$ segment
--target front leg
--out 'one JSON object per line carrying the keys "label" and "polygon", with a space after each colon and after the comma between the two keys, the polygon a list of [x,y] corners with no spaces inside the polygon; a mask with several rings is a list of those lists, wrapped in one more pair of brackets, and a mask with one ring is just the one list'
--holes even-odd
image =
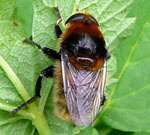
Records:
{"label": "front leg", "polygon": [[60,12],[58,7],[56,7],[54,8],[57,14],[58,18],[58,19],[55,25],[55,33],[58,39],[59,37],[60,39],[61,33],[62,35],[62,31],[61,28],[59,26],[59,24],[62,20]]}
{"label": "front leg", "polygon": [[42,86],[41,82],[42,82],[43,77],[53,77],[54,75],[54,71],[55,67],[52,65],[48,67],[41,72],[38,78],[36,83],[35,94],[34,96],[24,103],[22,104],[12,111],[12,114],[15,114],[21,109],[27,105],[33,102],[39,97],[42,97],[40,95],[40,91]]}
{"label": "front leg", "polygon": [[23,40],[23,43],[27,43],[36,47],[41,50],[42,50],[43,53],[50,58],[60,60],[61,59],[60,55],[57,51],[44,47],[41,46],[37,43],[31,40],[27,39]]}

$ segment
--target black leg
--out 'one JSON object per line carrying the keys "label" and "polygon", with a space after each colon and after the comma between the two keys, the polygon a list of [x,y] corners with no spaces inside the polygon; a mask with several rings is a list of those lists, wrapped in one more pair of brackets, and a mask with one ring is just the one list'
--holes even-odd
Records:
{"label": "black leg", "polygon": [[[58,26],[59,22],[56,23],[55,25],[55,34],[56,34],[57,38],[60,38],[61,35],[62,33],[62,30],[60,29],[59,25]],[[58,20],[59,21],[59,20]]]}
{"label": "black leg", "polygon": [[57,14],[59,19],[61,19],[61,15],[58,7],[54,7],[55,10]]}
{"label": "black leg", "polygon": [[57,38],[61,38],[60,37],[62,33],[62,31],[59,26],[59,23],[62,21],[60,11],[59,13],[59,8],[57,7],[53,8],[55,9],[59,19],[58,20],[55,25],[55,33],[57,37]]}
{"label": "black leg", "polygon": [[55,76],[54,75],[54,73],[55,67],[52,65],[48,67],[42,71],[41,72],[37,80],[36,85],[35,92],[36,96],[41,97],[40,94],[41,86],[42,88],[41,82],[43,78],[44,77],[48,77],[46,78],[51,77]]}
{"label": "black leg", "polygon": [[108,53],[107,52],[106,59],[106,60],[110,59],[111,55]]}
{"label": "black leg", "polygon": [[38,49],[42,50],[44,54],[50,58],[60,60],[61,58],[59,53],[54,50],[44,47],[42,47],[37,43],[31,40],[27,39],[26,38],[23,42],[23,43],[27,43],[32,45],[38,47]]}
{"label": "black leg", "polygon": [[27,101],[21,105],[17,107],[17,108],[12,111],[12,114],[16,114],[17,112],[28,104],[32,103],[33,102],[39,97],[42,97],[40,96],[40,92],[42,85],[41,84],[43,77],[53,77],[54,75],[54,68],[56,68],[52,65],[53,66],[50,66],[42,71],[39,76],[36,83],[35,94],[34,96]]}
{"label": "black leg", "polygon": [[101,106],[104,105],[104,104],[106,100],[106,98],[104,94],[101,98]]}

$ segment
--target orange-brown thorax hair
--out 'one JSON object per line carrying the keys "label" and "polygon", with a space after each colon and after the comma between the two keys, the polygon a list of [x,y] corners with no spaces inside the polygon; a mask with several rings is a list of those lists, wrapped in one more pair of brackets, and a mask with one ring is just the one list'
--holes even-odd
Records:
{"label": "orange-brown thorax hair", "polygon": [[74,33],[77,34],[77,33],[82,34],[80,33],[87,34],[88,34],[99,37],[99,38],[103,38],[103,35],[100,30],[98,24],[97,24],[90,19],[90,15],[91,16],[88,12],[84,12],[84,16],[85,16],[83,21],[78,21],[70,22],[66,24],[66,31],[63,33],[62,38],[64,39],[68,37],[70,35]]}
{"label": "orange-brown thorax hair", "polygon": [[83,13],[84,15],[85,16],[83,21],[78,21],[68,22],[66,25],[66,29],[62,35],[62,37],[61,35],[62,39],[64,39],[68,37],[70,35],[74,33],[78,34],[76,33],[82,34],[80,33],[87,34],[92,34],[90,35],[96,36],[100,38],[103,38],[103,35],[100,30],[98,24],[94,22],[91,20],[91,16],[90,13],[89,13],[85,11],[79,11],[76,13]]}
{"label": "orange-brown thorax hair", "polygon": [[94,24],[95,23],[89,22],[89,24],[87,24],[83,22],[72,22],[68,24],[67,23],[67,28],[63,35],[63,38],[67,38],[69,35],[74,34],[87,34],[101,38],[103,38],[103,36],[99,29],[99,27]]}

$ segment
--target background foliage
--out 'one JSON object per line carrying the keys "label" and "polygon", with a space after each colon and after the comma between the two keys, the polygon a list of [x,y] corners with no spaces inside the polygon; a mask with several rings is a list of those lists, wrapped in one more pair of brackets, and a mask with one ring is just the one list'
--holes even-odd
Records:
{"label": "background foliage", "polygon": [[[0,135],[50,135],[100,135],[149,135],[150,133],[149,127],[150,123],[150,96],[149,92],[150,86],[149,82],[150,70],[149,72],[150,62],[150,49],[149,45],[150,31],[150,0],[125,0],[95,0],[91,1],[87,0],[73,0],[68,2],[68,0],[53,1],[47,0],[15,0],[0,0],[0,54],[0,59]],[[53,113],[53,103],[51,97],[51,93],[53,81],[52,79],[43,79],[42,98],[22,110],[15,116],[14,116],[9,112],[22,103],[34,94],[35,83],[39,73],[43,69],[54,62],[47,59],[42,53],[42,52],[32,46],[23,44],[22,40],[32,35],[33,40],[44,46],[49,47],[53,49],[57,49],[57,42],[53,31],[55,23],[58,18],[53,8],[51,8],[57,5],[59,6],[63,20],[61,26],[64,30],[64,22],[68,16],[75,12],[76,9],[83,9],[89,11],[99,22],[107,44],[107,47],[112,56],[108,64],[108,78],[106,90],[107,101],[103,107],[95,123],[89,127],[76,127],[56,117]]]}

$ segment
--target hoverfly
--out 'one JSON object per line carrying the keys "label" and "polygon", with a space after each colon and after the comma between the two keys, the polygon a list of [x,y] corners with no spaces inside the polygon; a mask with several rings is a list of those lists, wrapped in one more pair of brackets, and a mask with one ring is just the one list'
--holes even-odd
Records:
{"label": "hoverfly", "polygon": [[60,29],[59,24],[61,17],[57,7],[56,10],[60,19],[57,22],[55,26],[55,32],[60,44],[60,48],[59,53],[53,50],[45,47],[42,47],[36,43],[30,40],[26,39],[25,38],[24,42],[31,44],[37,47],[42,50],[44,54],[50,58],[58,60],[57,64],[50,66],[42,71],[38,78],[36,83],[35,94],[32,98],[12,111],[13,114],[15,114],[23,107],[37,99],[40,95],[41,83],[43,77],[56,77],[56,84],[54,88],[54,92],[56,107],[56,114],[66,119],[70,119],[75,123],[73,124],[81,126],[83,125],[87,126],[91,124],[95,119],[100,108],[103,104],[105,100],[104,91],[106,76],[107,69],[106,68],[106,64],[107,60],[110,56],[107,51],[104,38],[102,33],[99,28],[98,22],[93,16],[86,12],[81,12],[79,11],[68,18],[65,23],[66,27],[64,32]]}

